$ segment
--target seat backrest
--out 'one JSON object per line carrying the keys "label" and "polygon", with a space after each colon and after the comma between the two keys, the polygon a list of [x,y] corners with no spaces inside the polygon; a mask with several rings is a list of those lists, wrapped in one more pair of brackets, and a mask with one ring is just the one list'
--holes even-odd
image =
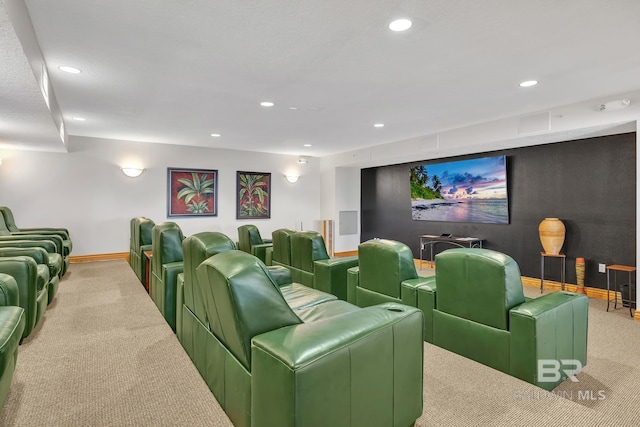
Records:
{"label": "seat backrest", "polygon": [[19,256],[15,257],[0,257],[0,272],[12,276],[16,281],[18,285],[19,295],[19,304],[25,311],[25,328],[23,332],[23,338],[29,335],[36,325],[38,289],[37,288],[38,267],[36,262],[33,258],[26,256]]}
{"label": "seat backrest", "polygon": [[315,231],[302,231],[294,233],[291,237],[291,265],[296,268],[312,273],[314,272],[314,261],[328,259],[330,258],[327,252],[324,240],[321,234]]}
{"label": "seat backrest", "polygon": [[198,318],[204,325],[208,325],[208,320],[203,300],[203,296],[196,270],[201,263],[208,258],[216,254],[236,249],[234,242],[224,234],[217,232],[201,232],[190,236],[184,239],[182,243],[184,260],[184,303]]}
{"label": "seat backrest", "polygon": [[412,250],[403,243],[391,240],[381,239],[373,239],[359,245],[358,250],[359,278],[359,286],[363,288],[397,298],[401,298],[401,282],[410,279],[414,279],[418,277],[416,270]]}
{"label": "seat backrest", "polygon": [[162,277],[162,265],[173,262],[183,261],[182,241],[184,240],[184,236],[180,227],[175,222],[163,222],[154,226],[152,230],[152,250],[153,254],[152,261],[152,270],[158,277]]}
{"label": "seat backrest", "polygon": [[277,285],[269,274],[265,265],[257,258],[238,250],[218,254],[205,260],[197,269],[208,317],[213,325],[217,323],[220,327],[216,335],[233,355],[242,363],[247,370],[251,371],[251,341],[254,336],[283,327],[303,323],[286,302]]}
{"label": "seat backrest", "polygon": [[507,255],[493,250],[483,249],[456,248],[443,251],[436,255],[437,310],[459,317],[496,328],[508,331],[509,310],[525,301],[519,267],[515,261]]}
{"label": "seat backrest", "polygon": [[131,239],[130,248],[136,252],[140,251],[141,246],[152,244],[152,231],[155,224],[153,220],[145,217],[135,217],[130,220],[130,233]]}
{"label": "seat backrest", "polygon": [[248,253],[251,253],[252,246],[264,243],[262,239],[258,228],[254,225],[247,224],[242,226],[238,227],[238,249]]}
{"label": "seat backrest", "polygon": [[272,232],[272,237],[273,247],[272,260],[285,265],[291,265],[291,236],[297,232],[295,230],[283,228],[284,229],[279,229]]}
{"label": "seat backrest", "polygon": [[16,232],[20,231],[18,227],[16,226],[14,218],[11,209],[5,206],[1,206],[3,207],[0,207],[0,216],[2,217],[6,227],[10,232]]}

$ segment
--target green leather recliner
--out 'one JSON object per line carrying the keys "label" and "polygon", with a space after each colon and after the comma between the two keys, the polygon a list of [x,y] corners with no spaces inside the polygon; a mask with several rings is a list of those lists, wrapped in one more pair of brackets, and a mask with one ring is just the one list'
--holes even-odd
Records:
{"label": "green leather recliner", "polygon": [[0,272],[12,276],[17,284],[18,288],[18,305],[24,309],[25,325],[22,334],[22,338],[27,338],[40,320],[46,309],[48,302],[48,285],[38,278],[38,266],[33,258],[26,256],[18,256],[16,257],[0,257]]}
{"label": "green leather recliner", "polygon": [[524,297],[519,266],[510,256],[492,250],[463,248],[444,251],[435,256],[436,274],[433,281],[418,287],[418,307],[424,312],[426,341],[548,390],[555,388],[562,380],[561,376],[548,375],[545,371],[555,364],[559,365],[568,363],[579,368],[586,365],[587,359],[588,298],[584,295],[567,292],[556,292],[528,300]]}
{"label": "green leather recliner", "polygon": [[176,303],[177,281],[178,274],[183,273],[183,256],[182,243],[184,236],[179,226],[173,222],[163,222],[154,226],[152,230],[152,250],[151,271],[150,296],[172,329],[176,331]]}
{"label": "green leather recliner", "polygon": [[152,231],[155,224],[153,220],[143,217],[137,217],[130,220],[130,253],[129,262],[133,270],[140,281],[144,284],[145,278],[147,258],[144,255],[144,251],[152,251]]}
{"label": "green leather recliner", "polygon": [[19,292],[17,283],[13,277],[4,273],[0,273],[0,410],[1,410],[9,392],[17,360],[19,344],[22,338],[25,325],[24,309],[19,306]]}
{"label": "green leather recliner", "polygon": [[[423,317],[419,310],[399,304],[386,304],[374,307],[359,308],[322,292],[297,284],[279,286],[260,259],[236,250],[220,253],[205,260],[196,269],[201,296],[210,328],[204,325],[185,307],[184,335],[193,335],[197,356],[194,361],[206,382],[229,417],[236,427],[261,426],[293,427],[358,426],[410,426],[422,414],[423,343],[422,339]],[[282,289],[288,287],[308,290],[305,298],[293,298]]]}
{"label": "green leather recliner", "polygon": [[21,228],[16,225],[14,216],[10,208],[3,206],[0,208],[0,212],[8,228],[12,232],[19,232],[39,234],[51,234],[58,235],[65,240],[70,241],[67,245],[70,252],[72,249],[72,244],[69,231],[67,228],[57,227],[45,227],[25,228]]}
{"label": "green leather recliner", "polygon": [[48,243],[45,243],[41,246],[51,253],[55,253],[59,254],[62,262],[60,273],[61,278],[67,271],[69,264],[69,251],[70,247],[64,245],[64,241],[59,235],[53,234],[41,234],[13,233],[8,229],[3,216],[0,214],[0,244],[26,240],[39,242],[52,242],[55,246],[55,250],[52,252]]}
{"label": "green leather recliner", "polygon": [[8,207],[4,206],[0,208],[0,215],[7,229],[12,235],[17,236],[43,235],[44,236],[58,236],[63,249],[60,254],[67,257],[67,261],[66,266],[63,266],[64,270],[63,274],[65,274],[68,268],[68,257],[73,248],[72,241],[68,229],[64,228],[48,227],[26,228],[19,228],[16,224],[12,211]]}
{"label": "green leather recliner", "polygon": [[332,258],[328,255],[323,237],[320,233],[313,231],[306,231],[294,232],[288,229],[281,229],[273,232],[273,245],[272,264],[284,266],[291,270],[294,281],[334,295],[343,300],[347,300],[347,269],[358,265],[358,256]]}
{"label": "green leather recliner", "polygon": [[362,307],[378,304],[384,302],[395,302],[417,307],[417,288],[423,284],[431,281],[433,279],[419,277],[416,270],[412,251],[408,246],[400,242],[384,239],[373,239],[359,245],[358,250],[359,266],[348,269],[348,294],[347,301]]}
{"label": "green leather recliner", "polygon": [[267,261],[267,249],[272,247],[271,240],[263,240],[259,230],[255,225],[246,224],[238,227],[238,236],[239,238],[237,248],[238,249],[258,257],[262,261],[270,265]]}
{"label": "green leather recliner", "polygon": [[[199,347],[193,341],[196,335],[192,333],[196,323],[202,325],[209,332],[210,323],[205,311],[196,269],[203,261],[214,255],[229,251],[236,250],[236,246],[232,240],[224,234],[219,232],[200,232],[188,237],[183,240],[184,271],[178,275],[177,287],[176,332],[179,340],[193,361],[203,360],[203,355],[197,354],[194,350]],[[305,287],[292,285],[292,278],[290,270],[281,266],[267,266],[269,273],[276,282],[283,287],[284,293],[292,300],[291,304],[296,307],[307,305],[319,300],[336,299],[335,297],[324,293],[314,291]],[[187,328],[183,327],[183,318],[192,319]],[[196,367],[201,365],[196,362]],[[183,336],[185,329],[187,333]]]}
{"label": "green leather recliner", "polygon": [[0,247],[0,257],[6,257],[27,256],[33,258],[37,265],[38,282],[46,283],[47,289],[47,304],[50,304],[55,296],[59,287],[59,276],[58,278],[59,269],[52,269],[49,260],[49,255],[46,250],[40,247]]}
{"label": "green leather recliner", "polygon": [[63,259],[56,251],[56,246],[53,241],[45,240],[39,240],[35,241],[31,240],[16,240],[4,241],[0,240],[0,248],[37,248],[45,250],[47,253],[49,273],[50,277],[57,276],[59,279],[62,275]]}

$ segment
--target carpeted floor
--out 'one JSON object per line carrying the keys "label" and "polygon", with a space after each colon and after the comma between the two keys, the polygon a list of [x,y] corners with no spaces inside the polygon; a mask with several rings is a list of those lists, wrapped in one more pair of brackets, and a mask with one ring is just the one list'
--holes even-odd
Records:
{"label": "carpeted floor", "polygon": [[[181,346],[125,261],[106,261],[73,265],[61,284],[59,292],[37,329],[22,343],[10,394],[0,415],[0,426],[231,426],[230,422],[204,383]],[[424,396],[424,411],[416,426],[528,426],[535,425],[578,426],[637,426],[640,421],[640,394],[637,390],[640,379],[640,323],[631,320],[627,310],[606,313],[606,302],[590,300],[588,364],[578,376],[579,383],[566,381],[551,393],[432,345],[425,343]],[[527,295],[534,297],[540,294],[533,288],[525,288]]]}

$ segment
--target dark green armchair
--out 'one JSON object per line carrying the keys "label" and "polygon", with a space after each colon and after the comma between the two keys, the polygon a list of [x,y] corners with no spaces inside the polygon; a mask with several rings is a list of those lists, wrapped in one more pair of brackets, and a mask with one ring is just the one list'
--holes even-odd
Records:
{"label": "dark green armchair", "polygon": [[11,233],[13,235],[54,235],[58,236],[62,239],[62,243],[65,249],[65,253],[69,255],[73,248],[72,241],[70,237],[70,234],[67,228],[51,227],[21,228],[18,227],[15,222],[14,216],[10,208],[4,206],[0,208],[0,214],[2,216],[7,228]]}
{"label": "dark green armchair", "polygon": [[16,232],[12,232],[8,229],[3,216],[0,214],[0,244],[7,243],[11,244],[16,241],[21,241],[26,240],[38,242],[50,242],[54,244],[54,250],[50,249],[49,243],[43,243],[41,247],[45,248],[48,252],[59,254],[62,263],[61,265],[60,276],[64,275],[68,269],[69,263],[69,259],[70,247],[64,245],[64,240],[59,235],[53,234],[35,234]]}
{"label": "dark green armchair", "polygon": [[291,270],[294,281],[334,295],[343,300],[347,300],[347,269],[358,265],[358,256],[331,258],[328,254],[323,237],[320,233],[313,231],[305,231],[293,232],[287,229],[273,231],[273,245],[272,264],[284,266]]}
{"label": "dark green armchair", "polygon": [[25,325],[24,309],[19,306],[19,292],[17,283],[13,277],[4,273],[0,273],[0,410],[1,410],[9,392],[17,360],[19,344],[22,338]]}
{"label": "dark green armchair", "polygon": [[38,277],[38,265],[32,257],[26,256],[19,256],[15,257],[0,257],[0,272],[12,276],[17,283],[19,296],[18,300],[19,306],[24,309],[25,325],[21,338],[27,338],[39,322],[46,309],[48,302],[48,288],[46,283]]}
{"label": "dark green armchair", "polygon": [[528,300],[524,297],[519,267],[511,257],[493,250],[460,248],[446,250],[435,257],[435,281],[418,287],[418,306],[424,312],[427,341],[441,347],[548,390],[555,388],[564,379],[559,375],[547,375],[548,366],[569,364],[568,368],[580,368],[586,365],[587,359],[588,298],[584,295],[566,292],[556,292]]}
{"label": "dark green armchair", "polygon": [[37,272],[39,288],[43,282],[47,288],[47,304],[50,304],[53,300],[57,292],[59,285],[58,269],[50,265],[49,259],[49,255],[46,250],[40,247],[0,247],[0,257],[4,258],[9,257],[27,256],[33,258],[37,265]]}
{"label": "dark green armchair", "polygon": [[47,256],[42,258],[49,261],[47,263],[50,277],[57,276],[59,279],[62,275],[62,269],[64,265],[62,260],[63,258],[56,251],[56,246],[54,242],[49,240],[39,240],[35,241],[31,240],[10,240],[4,241],[0,238],[0,248],[8,248],[12,249],[19,248],[32,248],[41,249],[47,252]]}
{"label": "dark green armchair", "polygon": [[145,251],[152,251],[152,230],[155,225],[153,220],[143,217],[137,217],[130,220],[130,257],[129,261],[132,268],[139,280],[143,283],[145,282],[146,266],[147,260],[144,254]]}
{"label": "dark green armchair", "polygon": [[412,251],[408,246],[400,242],[384,239],[373,239],[359,245],[358,254],[359,266],[348,269],[348,296],[347,301],[362,307],[378,304],[384,302],[396,302],[415,307],[417,306],[417,287],[434,279],[419,277],[416,270]]}
{"label": "dark green armchair", "polygon": [[237,249],[253,255],[259,258],[263,262],[267,263],[267,249],[272,247],[271,240],[263,240],[259,230],[255,225],[248,224],[238,227],[238,244]]}
{"label": "dark green armchair", "polygon": [[[295,427],[341,427],[410,426],[422,413],[423,346],[422,335],[423,319],[420,310],[398,304],[387,304],[362,309],[330,296],[296,308],[291,305],[302,301],[283,292],[260,259],[236,250],[220,253],[205,260],[196,269],[205,311],[211,327],[208,331],[198,321],[193,340],[201,355],[199,364],[204,367],[203,377],[227,414],[236,427]],[[327,294],[308,288],[307,292],[322,296]]]}
{"label": "dark green armchair", "polygon": [[183,272],[183,254],[182,243],[184,236],[180,227],[175,222],[163,222],[154,226],[152,230],[152,251],[150,295],[172,330],[176,331],[176,303],[177,281],[178,275]]}

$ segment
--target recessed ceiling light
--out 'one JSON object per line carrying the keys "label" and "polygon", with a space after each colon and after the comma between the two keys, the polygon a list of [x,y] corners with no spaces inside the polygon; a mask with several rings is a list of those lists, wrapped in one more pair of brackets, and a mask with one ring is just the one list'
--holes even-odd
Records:
{"label": "recessed ceiling light", "polygon": [[522,87],[530,87],[535,85],[538,84],[538,81],[534,80],[530,80],[528,81],[524,81],[519,84]]}
{"label": "recessed ceiling light", "polygon": [[310,147],[313,145],[311,144],[304,144],[304,147]]}
{"label": "recessed ceiling light", "polygon": [[383,123],[377,123],[373,125],[373,126],[377,128],[381,128],[385,126],[384,125]]}
{"label": "recessed ceiling light", "polygon": [[298,110],[298,107],[292,107],[294,106],[290,107],[289,106],[289,110]]}
{"label": "recessed ceiling light", "polygon": [[407,30],[412,26],[412,22],[408,19],[402,18],[403,19],[398,19],[391,22],[388,27],[390,30],[398,32]]}
{"label": "recessed ceiling light", "polygon": [[73,117],[73,120],[78,121],[85,121],[86,119],[82,117]]}
{"label": "recessed ceiling light", "polygon": [[62,71],[73,74],[78,74],[82,72],[80,69],[74,67],[68,66],[59,66],[58,68]]}
{"label": "recessed ceiling light", "polygon": [[275,105],[273,102],[268,101],[264,101],[260,103],[261,106],[266,107],[271,107]]}
{"label": "recessed ceiling light", "polygon": [[211,133],[210,135],[213,137],[219,137],[222,135],[218,133]]}

